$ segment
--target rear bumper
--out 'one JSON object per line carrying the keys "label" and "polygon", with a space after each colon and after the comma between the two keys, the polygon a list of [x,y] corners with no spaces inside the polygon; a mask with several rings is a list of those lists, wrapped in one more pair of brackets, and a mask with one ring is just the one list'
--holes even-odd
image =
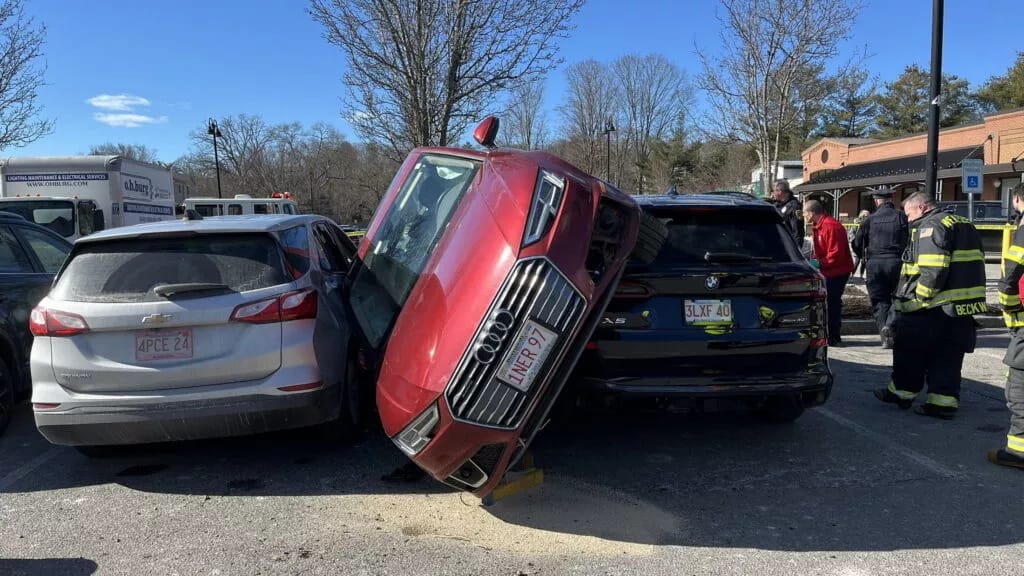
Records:
{"label": "rear bumper", "polygon": [[79,405],[68,410],[35,410],[35,419],[38,430],[51,443],[69,445],[116,445],[178,441],[244,435],[319,424],[336,416],[335,387],[286,395],[251,395],[199,401],[134,404],[130,403]]}
{"label": "rear bumper", "polygon": [[582,377],[577,382],[579,392],[608,394],[624,397],[700,398],[748,398],[785,395],[797,395],[802,397],[806,407],[824,404],[831,392],[834,377],[827,369],[796,374],[775,376],[685,378],[628,377],[607,379],[596,377]]}

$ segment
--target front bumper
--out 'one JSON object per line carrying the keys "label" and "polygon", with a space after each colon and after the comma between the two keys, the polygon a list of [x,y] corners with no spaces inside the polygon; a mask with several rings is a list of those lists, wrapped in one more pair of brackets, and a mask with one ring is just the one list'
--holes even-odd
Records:
{"label": "front bumper", "polygon": [[652,378],[648,377],[627,377],[608,379],[590,376],[578,379],[577,385],[580,392],[608,394],[621,397],[697,398],[729,398],[733,399],[788,395],[801,397],[807,407],[823,404],[831,393],[834,376],[825,368],[795,374],[767,376],[729,377]]}

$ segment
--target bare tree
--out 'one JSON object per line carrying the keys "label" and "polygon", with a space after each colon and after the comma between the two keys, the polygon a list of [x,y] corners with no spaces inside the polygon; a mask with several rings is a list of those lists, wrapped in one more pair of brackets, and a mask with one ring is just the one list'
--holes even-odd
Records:
{"label": "bare tree", "polygon": [[709,120],[723,137],[740,137],[752,144],[762,167],[765,190],[768,178],[776,173],[781,140],[801,117],[800,111],[808,104],[820,101],[825,95],[825,84],[820,76],[809,72],[835,59],[839,52],[839,44],[849,37],[852,25],[861,8],[858,0],[720,0],[724,14],[720,14],[722,51],[717,59],[706,50],[696,49],[704,67],[698,83],[706,92],[714,114]]}
{"label": "bare tree", "polygon": [[568,141],[567,158],[588,173],[604,175],[608,180],[612,179],[605,165],[608,141],[605,132],[609,122],[617,123],[616,112],[619,90],[618,84],[607,66],[595,60],[587,60],[572,65],[567,69],[568,89],[567,101],[561,108],[564,136]]}
{"label": "bare tree", "polygon": [[24,146],[53,131],[52,120],[38,118],[43,109],[37,100],[37,91],[44,83],[45,65],[42,61],[43,54],[42,50],[46,33],[46,27],[24,13],[24,0],[0,0],[0,150],[10,147]]}
{"label": "bare tree", "polygon": [[343,50],[348,60],[344,79],[350,93],[346,117],[363,139],[386,144],[397,158],[403,156],[411,147],[425,145],[449,145],[456,142],[471,122],[477,121],[498,94],[525,81],[542,77],[559,63],[555,42],[569,31],[571,18],[584,3],[578,0],[311,0],[310,14],[323,26],[326,40]]}
{"label": "bare tree", "polygon": [[114,155],[133,160],[155,164],[160,162],[157,153],[157,151],[142,144],[131,144],[107,142],[90,148],[89,154],[94,155]]}
{"label": "bare tree", "polygon": [[611,67],[620,87],[621,115],[625,122],[620,131],[624,130],[635,173],[636,190],[642,194],[644,189],[644,181],[651,173],[651,142],[664,139],[672,127],[679,122],[693,104],[693,90],[684,71],[659,53],[645,56],[627,55],[616,60]]}
{"label": "bare tree", "polygon": [[506,116],[506,121],[502,127],[503,138],[509,145],[526,149],[537,149],[542,148],[546,145],[547,135],[547,125],[545,111],[543,106],[544,88],[542,79],[523,83],[511,91],[511,98]]}

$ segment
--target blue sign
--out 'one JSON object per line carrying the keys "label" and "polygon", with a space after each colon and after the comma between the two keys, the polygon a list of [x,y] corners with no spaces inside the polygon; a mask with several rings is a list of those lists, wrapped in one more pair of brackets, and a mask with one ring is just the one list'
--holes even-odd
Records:
{"label": "blue sign", "polygon": [[984,160],[980,159],[964,159],[962,162],[962,189],[965,194],[978,194],[982,192],[982,186],[983,180],[982,176],[984,165]]}

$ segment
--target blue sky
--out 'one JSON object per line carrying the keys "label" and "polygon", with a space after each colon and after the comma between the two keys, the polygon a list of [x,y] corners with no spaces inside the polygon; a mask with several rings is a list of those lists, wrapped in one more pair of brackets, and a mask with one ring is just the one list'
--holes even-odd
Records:
{"label": "blue sky", "polygon": [[[350,140],[357,138],[340,118],[344,55],[322,39],[319,27],[307,16],[303,0],[103,0],[96,2],[69,0],[29,0],[29,12],[47,25],[47,84],[39,95],[48,116],[56,120],[55,133],[24,148],[4,150],[4,156],[60,155],[85,153],[91,145],[110,141],[144,144],[157,150],[161,159],[171,161],[189,150],[189,133],[204,124],[208,117],[243,113],[259,114],[271,122],[299,121],[307,125],[321,120],[336,125]],[[561,44],[565,65],[588,58],[610,61],[626,53],[663,53],[694,76],[699,69],[693,45],[719,46],[714,0],[591,0],[578,15],[573,35]],[[944,71],[964,76],[975,86],[1006,70],[1024,45],[1019,32],[1019,0],[946,1]],[[866,64],[883,81],[894,79],[908,64],[930,65],[931,0],[870,0],[846,49],[851,53],[866,46],[872,56]],[[561,68],[547,80],[547,99],[553,109],[564,95],[564,72]]]}

